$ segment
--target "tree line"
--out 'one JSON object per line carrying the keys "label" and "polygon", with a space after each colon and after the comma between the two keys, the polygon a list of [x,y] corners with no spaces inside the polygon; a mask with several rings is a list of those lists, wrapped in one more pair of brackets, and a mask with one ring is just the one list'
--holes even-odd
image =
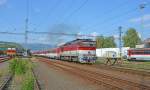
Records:
{"label": "tree line", "polygon": [[[137,29],[131,28],[129,28],[123,36],[122,38],[123,42],[122,42],[124,47],[128,47],[135,48],[136,45],[141,43],[142,42],[140,37],[139,36],[139,35],[136,30]],[[115,48],[117,46],[115,42],[115,38],[112,36],[104,37],[106,36],[98,36],[96,39],[96,47],[99,48]]]}

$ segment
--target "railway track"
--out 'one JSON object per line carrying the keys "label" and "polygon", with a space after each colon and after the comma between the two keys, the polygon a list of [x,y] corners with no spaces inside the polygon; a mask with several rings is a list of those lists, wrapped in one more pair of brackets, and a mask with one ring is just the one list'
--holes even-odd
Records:
{"label": "railway track", "polygon": [[146,76],[150,75],[150,71],[146,70],[148,71],[144,70],[137,70],[129,68],[120,67],[116,66],[111,66],[101,65],[97,66],[99,65],[93,65],[95,66],[93,67],[106,69],[111,70],[109,69],[113,70],[117,71],[116,70],[121,72],[134,74],[137,75],[137,74],[140,75]]}
{"label": "railway track", "polygon": [[34,85],[34,90],[41,90],[41,88],[39,82],[40,81],[38,81],[33,69],[32,68],[32,72],[35,80]]}
{"label": "railway track", "polygon": [[12,81],[13,75],[11,74],[9,75],[7,75],[3,81],[0,86],[0,90],[8,90],[8,88],[9,88],[11,84],[9,83]]}
{"label": "railway track", "polygon": [[5,58],[0,58],[0,63],[7,61],[11,58],[7,57]]}
{"label": "railway track", "polygon": [[[34,77],[35,82],[34,83],[34,90],[41,90],[41,86],[40,85],[36,75],[32,67],[32,73]],[[31,59],[30,61],[32,63],[33,63]]]}
{"label": "railway track", "polygon": [[[134,74],[135,75],[149,76],[150,75],[150,71],[146,71],[146,70],[135,70],[135,69],[131,69],[131,68],[118,67],[119,66],[93,65],[92,66],[90,65],[90,67],[93,67],[93,68],[100,68],[100,69],[105,69],[105,70],[119,71],[119,72],[123,72],[123,73],[130,73],[130,74]],[[39,59],[43,59],[43,58],[40,57]],[[44,57],[44,59],[49,59]],[[74,63],[74,64],[78,64],[78,63]],[[89,65],[86,65],[86,66],[89,66]],[[72,62],[71,62],[72,63]],[[85,64],[84,64],[85,65]]]}
{"label": "railway track", "polygon": [[[12,85],[13,77],[15,75],[9,74],[5,76],[1,79],[0,84],[0,90],[12,90],[13,87],[14,89],[17,88],[17,85]],[[34,90],[41,90],[39,83],[33,70],[32,68],[32,74],[34,78],[35,82],[34,80]],[[0,63],[2,63],[1,61]],[[7,60],[6,59],[6,61],[7,61]],[[3,60],[3,62],[4,62],[4,61]],[[15,86],[16,86],[16,87],[15,88]]]}
{"label": "railway track", "polygon": [[[9,88],[12,88],[11,85],[12,87],[11,82],[13,78],[13,75],[8,75],[8,77],[7,75],[5,79],[4,77],[4,79],[0,86],[0,90],[12,90]],[[41,90],[40,86],[33,71],[32,71],[35,79],[34,88],[34,90]],[[16,88],[16,87],[15,86],[15,88]]]}
{"label": "railway track", "polygon": [[89,80],[93,82],[94,83],[98,84],[98,85],[107,87],[114,90],[114,89],[117,90],[125,89],[128,90],[149,90],[150,88],[150,86],[148,86],[143,83],[134,82],[129,80],[126,80],[121,78],[117,78],[110,75],[108,75],[104,73],[100,73],[96,72],[81,68],[73,66],[59,62],[53,61],[49,61],[45,59],[45,60],[43,59],[42,61],[41,59],[39,60],[55,67],[63,69],[65,71],[71,72],[73,74],[77,75],[81,77]]}

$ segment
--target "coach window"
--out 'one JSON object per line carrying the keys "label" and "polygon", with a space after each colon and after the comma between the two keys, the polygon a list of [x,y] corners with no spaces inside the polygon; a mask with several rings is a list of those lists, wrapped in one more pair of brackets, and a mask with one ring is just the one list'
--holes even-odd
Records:
{"label": "coach window", "polygon": [[150,50],[146,51],[149,53],[146,54],[150,54]]}
{"label": "coach window", "polygon": [[145,49],[144,54],[150,54],[150,50],[146,50]]}

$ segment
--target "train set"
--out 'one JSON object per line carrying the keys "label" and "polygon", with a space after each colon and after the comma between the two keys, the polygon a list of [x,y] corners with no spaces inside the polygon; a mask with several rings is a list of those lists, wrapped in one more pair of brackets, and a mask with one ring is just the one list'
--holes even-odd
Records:
{"label": "train set", "polygon": [[[91,39],[77,39],[72,41],[71,41],[59,46],[58,47],[47,50],[39,51],[32,52],[33,55],[47,57],[53,59],[65,60],[69,61],[73,61],[83,63],[93,63],[95,62],[97,58],[96,51],[96,41],[95,41]],[[150,48],[130,48],[126,50],[127,54],[125,56],[127,57],[124,59],[127,59],[131,61],[135,60],[138,61],[150,61]],[[114,57],[115,58],[113,54],[112,53],[112,57]],[[115,56],[117,56],[116,54]]]}
{"label": "train set", "polygon": [[71,41],[64,44],[56,48],[51,49],[46,51],[40,51],[34,52],[31,54],[36,55],[45,56],[50,58],[63,60],[72,61],[83,63],[94,63],[96,60],[96,42],[91,39],[77,39],[72,41]]}

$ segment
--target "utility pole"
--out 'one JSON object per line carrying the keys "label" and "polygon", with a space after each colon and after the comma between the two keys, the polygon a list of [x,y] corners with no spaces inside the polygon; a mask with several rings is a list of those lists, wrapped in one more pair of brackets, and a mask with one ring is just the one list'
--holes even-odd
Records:
{"label": "utility pole", "polygon": [[28,40],[28,18],[26,18],[25,23],[25,43],[27,46]]}
{"label": "utility pole", "polygon": [[100,43],[101,51],[101,57],[103,57],[102,54],[103,56],[102,52],[103,44],[104,44],[103,35],[101,33],[100,37],[101,39]]}
{"label": "utility pole", "polygon": [[120,55],[121,60],[122,58],[122,27],[120,25],[119,30],[119,50],[120,54],[119,52]]}
{"label": "utility pole", "polygon": [[[143,3],[139,5],[139,7],[141,14],[141,29],[144,29],[144,16],[142,16],[144,8],[145,8],[146,4],[144,3]],[[141,39],[143,39],[142,36],[141,34]]]}
{"label": "utility pole", "polygon": [[[26,13],[25,26],[25,34],[24,32],[25,36],[25,45],[27,46],[28,42],[28,30],[29,18],[29,0],[26,0]],[[28,49],[26,46],[25,56],[28,56]]]}
{"label": "utility pole", "polygon": [[27,46],[28,40],[28,30],[29,18],[29,0],[27,0],[26,5],[26,13],[25,26],[25,43]]}
{"label": "utility pole", "polygon": [[[141,15],[143,14],[142,13],[146,5],[147,4],[143,3],[139,5],[139,8],[141,12]],[[141,16],[141,21],[142,27],[144,23],[143,20],[144,20],[143,17],[144,16]]]}

